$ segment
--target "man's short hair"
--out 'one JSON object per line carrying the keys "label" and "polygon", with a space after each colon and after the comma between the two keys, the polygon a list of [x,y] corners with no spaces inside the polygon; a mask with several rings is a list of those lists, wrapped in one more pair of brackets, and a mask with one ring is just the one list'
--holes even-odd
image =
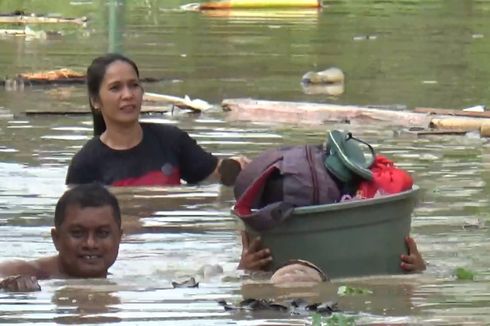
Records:
{"label": "man's short hair", "polygon": [[76,206],[80,208],[111,206],[113,211],[114,218],[118,226],[121,227],[121,214],[118,202],[115,196],[111,193],[100,183],[90,183],[78,185],[66,191],[58,201],[55,210],[54,223],[56,227],[60,227],[64,220],[67,207],[72,206]]}

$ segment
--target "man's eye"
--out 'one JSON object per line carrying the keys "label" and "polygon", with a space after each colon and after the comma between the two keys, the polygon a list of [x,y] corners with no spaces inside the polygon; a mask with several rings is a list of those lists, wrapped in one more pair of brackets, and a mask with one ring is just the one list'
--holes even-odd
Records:
{"label": "man's eye", "polygon": [[101,238],[105,238],[109,236],[110,232],[107,230],[98,230],[96,234],[97,236],[97,237]]}
{"label": "man's eye", "polygon": [[71,236],[75,238],[79,238],[83,237],[83,231],[81,230],[71,230],[70,233]]}

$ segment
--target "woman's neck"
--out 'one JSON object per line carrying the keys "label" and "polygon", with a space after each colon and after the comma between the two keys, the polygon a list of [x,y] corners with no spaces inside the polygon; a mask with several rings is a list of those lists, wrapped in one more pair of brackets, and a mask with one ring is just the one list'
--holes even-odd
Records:
{"label": "woman's neck", "polygon": [[104,144],[113,149],[118,150],[124,150],[132,148],[138,145],[142,141],[143,137],[143,132],[140,123],[136,123],[129,126],[108,127],[101,135],[100,139]]}

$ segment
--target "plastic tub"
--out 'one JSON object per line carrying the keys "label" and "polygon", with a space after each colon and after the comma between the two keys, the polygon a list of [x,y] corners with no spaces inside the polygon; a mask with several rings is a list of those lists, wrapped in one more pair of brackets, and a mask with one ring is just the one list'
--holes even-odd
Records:
{"label": "plastic tub", "polygon": [[[270,248],[274,259],[272,269],[280,267],[290,259],[302,259],[310,261],[320,267],[331,278],[387,274],[399,274],[404,273],[400,266],[400,254],[408,252],[403,238],[409,234],[411,226],[411,216],[417,201],[418,186],[413,186],[412,190],[392,195],[363,200],[356,200],[333,204],[309,206],[296,208],[292,216],[274,229],[260,233],[263,242],[266,247]],[[258,235],[257,231],[247,228],[252,235]]]}

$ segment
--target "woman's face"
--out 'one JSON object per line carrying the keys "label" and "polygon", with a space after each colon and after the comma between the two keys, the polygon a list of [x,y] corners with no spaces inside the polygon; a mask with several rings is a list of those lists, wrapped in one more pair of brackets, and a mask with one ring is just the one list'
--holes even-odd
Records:
{"label": "woman's face", "polygon": [[96,99],[92,99],[92,103],[95,108],[101,111],[107,128],[130,125],[137,122],[141,108],[143,95],[143,89],[140,84],[139,79],[133,67],[129,63],[118,60],[107,66],[106,72],[101,84],[99,92],[99,97]]}

